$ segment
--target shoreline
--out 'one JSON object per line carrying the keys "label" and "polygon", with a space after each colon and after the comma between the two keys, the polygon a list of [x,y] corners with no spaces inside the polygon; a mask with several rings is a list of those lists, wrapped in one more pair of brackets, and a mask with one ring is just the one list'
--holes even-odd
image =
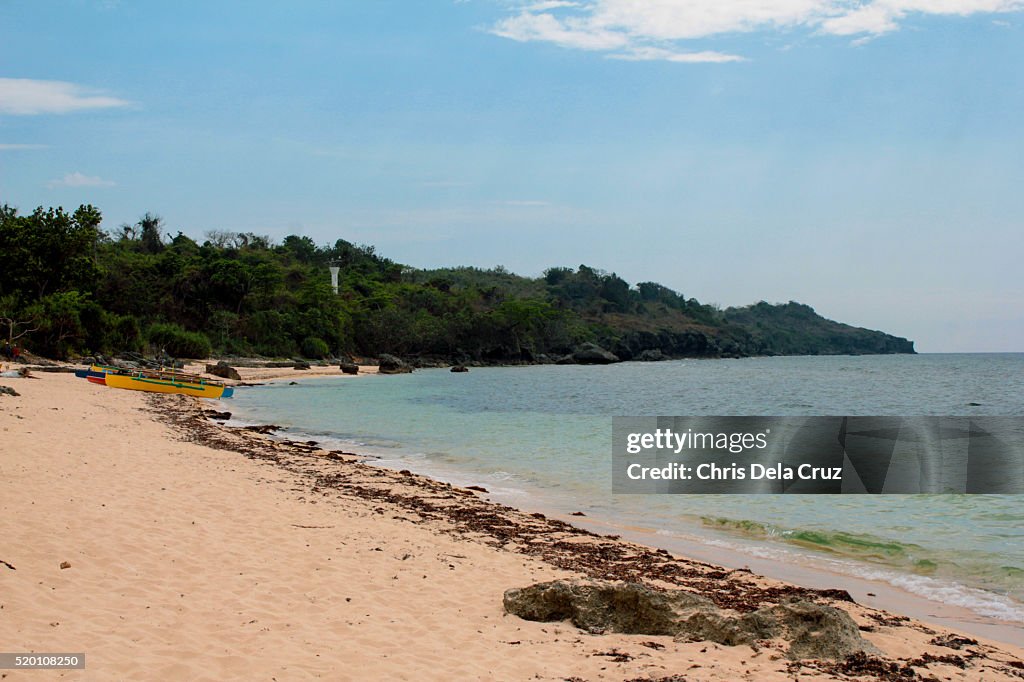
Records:
{"label": "shoreline", "polygon": [[[963,632],[972,636],[982,637],[1014,646],[1024,645],[1024,626],[1013,622],[977,613],[969,608],[937,601],[917,594],[885,580],[857,575],[819,565],[815,557],[806,565],[797,562],[798,553],[786,558],[767,557],[745,552],[741,549],[714,545],[686,537],[666,537],[648,528],[622,528],[598,521],[592,521],[581,525],[607,528],[618,532],[625,538],[644,545],[666,549],[674,553],[729,568],[746,568],[772,579],[788,582],[814,589],[824,589],[840,585],[860,604]],[[958,582],[949,584],[963,587]]]}
{"label": "shoreline", "polygon": [[[727,537],[729,547],[710,538],[700,537],[699,532],[682,536],[658,533],[655,529],[636,527],[605,518],[587,516],[575,517],[572,512],[575,507],[546,497],[536,491],[524,491],[532,500],[531,509],[576,526],[605,533],[621,535],[632,541],[651,548],[667,550],[713,564],[735,569],[750,568],[776,580],[823,589],[842,583],[862,604],[884,609],[1016,646],[1024,646],[1024,624],[977,612],[966,606],[943,602],[918,593],[885,579],[856,572],[860,570],[870,573],[889,572],[898,578],[927,579],[895,568],[866,564],[861,566],[852,560],[845,562],[850,570],[844,572],[841,561],[830,567],[827,557],[809,554],[807,563],[801,563],[802,553],[753,541],[748,543],[754,551],[743,551],[744,541]],[[491,484],[473,478],[472,474],[456,471],[446,472],[423,467],[414,462],[380,464],[375,462],[378,455],[356,452],[371,465],[394,471],[407,467],[419,474],[458,486],[486,486]],[[931,589],[966,590],[970,593],[985,594],[985,590],[949,580],[937,580]],[[522,507],[523,501],[488,489],[487,498],[496,503]],[[285,427],[277,430],[273,438],[318,438],[314,435],[291,432]],[[267,383],[292,378],[287,369],[280,369]],[[756,550],[761,547],[789,556],[766,556]],[[311,379],[341,375],[335,374],[307,377]]]}
{"label": "shoreline", "polygon": [[[666,533],[653,528],[620,523],[606,518],[573,512],[580,505],[567,505],[526,490],[510,496],[487,487],[484,498],[500,505],[510,505],[526,513],[539,512],[558,520],[604,535],[618,535],[634,543],[731,569],[749,568],[766,577],[811,588],[828,589],[840,583],[859,603],[1017,646],[1024,646],[1024,624],[996,616],[980,613],[966,606],[942,602],[912,591],[881,577],[864,576],[856,571],[871,573],[888,572],[896,578],[931,579],[911,573],[899,572],[898,568],[868,564],[858,565],[853,559],[839,560],[761,542],[728,536],[722,541],[711,535],[700,535],[701,526],[694,526],[690,534]],[[394,471],[408,468],[417,474],[462,488],[493,485],[464,472],[447,473],[418,467],[419,462],[379,463],[379,455],[353,450],[366,464]],[[932,589],[945,589],[985,595],[984,590],[947,579],[936,579]],[[270,436],[286,440],[319,437],[314,434],[295,433],[284,427],[274,431]]]}
{"label": "shoreline", "polygon": [[231,386],[250,385],[257,383],[279,383],[288,380],[297,382],[303,380],[327,378],[356,378],[378,374],[378,366],[364,365],[358,365],[359,373],[355,375],[344,375],[336,365],[312,365],[307,369],[300,370],[289,367],[234,367],[241,378],[240,380],[224,379],[205,372],[206,362],[191,362],[184,365],[183,370],[190,373],[202,374],[222,381],[226,384]]}
{"label": "shoreline", "polygon": [[[1,473],[8,493],[0,504],[0,527],[13,541],[0,557],[18,570],[0,570],[3,589],[0,635],[13,651],[87,651],[90,669],[121,677],[303,675],[360,671],[397,677],[461,675],[471,679],[627,679],[685,674],[701,679],[791,679],[794,674],[845,680],[838,668],[815,661],[793,662],[746,647],[677,642],[668,637],[581,633],[567,623],[532,623],[502,613],[503,590],[557,577],[585,576],[632,580],[701,592],[720,605],[741,611],[796,596],[846,609],[886,658],[920,674],[963,677],[985,670],[986,679],[1021,679],[1022,648],[983,641],[960,649],[936,644],[949,630],[846,601],[841,590],[813,590],[681,557],[480,499],[476,493],[421,476],[368,465],[351,455],[214,424],[202,412],[225,404],[97,387],[63,373],[10,381],[23,396],[0,398],[0,419],[6,444]],[[72,566],[66,571],[56,565],[66,558]],[[893,679],[865,670],[871,679]],[[613,660],[612,650],[631,654]]]}

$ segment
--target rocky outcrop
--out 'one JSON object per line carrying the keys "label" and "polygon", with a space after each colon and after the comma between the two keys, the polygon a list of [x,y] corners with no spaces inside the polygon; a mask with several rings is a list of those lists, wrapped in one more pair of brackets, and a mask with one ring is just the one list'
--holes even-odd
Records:
{"label": "rocky outcrop", "polygon": [[763,302],[739,308],[729,308],[722,312],[724,320],[730,328],[741,328],[746,335],[745,354],[790,355],[809,355],[914,353],[913,341],[869,329],[854,327],[819,316],[810,306],[794,302],[773,305]]}
{"label": "rocky outcrop", "polygon": [[519,589],[508,589],[504,595],[504,607],[507,612],[527,620],[545,622],[569,620],[577,627],[595,633],[608,631],[629,634],[665,635],[674,636],[679,632],[679,623],[689,614],[717,608],[709,600],[694,593],[682,591],[660,592],[636,583],[615,583],[603,581],[584,581],[556,580]]}
{"label": "rocky outcrop", "polygon": [[780,638],[791,643],[786,655],[792,659],[843,659],[852,654],[860,652],[878,653],[875,647],[861,637],[859,627],[846,612],[840,609],[807,601],[794,601],[760,609],[744,617],[748,622],[755,621],[758,632],[767,634],[768,638]]}
{"label": "rocky outcrop", "polygon": [[[660,352],[663,356],[674,357],[720,357],[723,352],[723,345],[735,345],[735,341],[719,339],[702,330],[673,331],[661,330],[656,332],[650,331],[633,331],[623,334],[612,347],[613,352],[621,358],[627,360],[639,360],[641,355],[648,352]],[[750,352],[755,352],[751,347]]]}
{"label": "rocky outcrop", "polygon": [[339,364],[339,369],[345,374],[349,374],[353,375],[358,374],[359,368],[357,364],[350,362],[343,362]]}
{"label": "rocky outcrop", "polygon": [[504,604],[506,612],[528,620],[546,622],[568,620],[578,627],[593,633],[608,632],[671,636],[680,641],[710,641],[729,646],[754,643],[760,640],[781,639],[789,643],[787,654],[792,659],[815,658],[841,659],[853,653],[876,650],[861,636],[857,625],[845,611],[829,606],[807,601],[797,601],[768,606],[746,614],[719,608],[706,598],[694,593],[681,590],[659,591],[637,583],[617,583],[595,580],[557,580],[505,591]]}
{"label": "rocky outcrop", "polygon": [[382,354],[379,359],[378,372],[382,374],[395,374],[408,373],[413,371],[412,367],[402,360],[394,356],[387,354]]}
{"label": "rocky outcrop", "polygon": [[213,365],[207,364],[205,368],[206,373],[223,378],[241,381],[241,377],[237,371],[226,362],[222,360]]}
{"label": "rocky outcrop", "polygon": [[593,343],[583,343],[572,355],[573,361],[577,364],[608,364],[620,362],[620,358],[609,351]]}
{"label": "rocky outcrop", "polygon": [[442,368],[447,367],[451,364],[446,358],[432,357],[421,357],[423,356],[409,359],[409,364],[413,369],[430,368]]}
{"label": "rocky outcrop", "polygon": [[27,376],[31,372],[58,373],[73,373],[77,371],[74,366],[48,365],[25,365],[13,371],[21,372],[23,376]]}
{"label": "rocky outcrop", "polygon": [[451,367],[450,372],[455,373],[464,373],[470,371],[467,367],[463,365],[456,365]]}

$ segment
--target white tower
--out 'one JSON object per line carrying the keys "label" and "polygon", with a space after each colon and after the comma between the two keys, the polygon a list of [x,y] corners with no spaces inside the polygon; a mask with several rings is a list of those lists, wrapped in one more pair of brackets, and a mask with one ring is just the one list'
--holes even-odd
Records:
{"label": "white tower", "polygon": [[332,264],[329,268],[331,273],[331,278],[333,291],[337,296],[339,288],[338,278],[340,267]]}

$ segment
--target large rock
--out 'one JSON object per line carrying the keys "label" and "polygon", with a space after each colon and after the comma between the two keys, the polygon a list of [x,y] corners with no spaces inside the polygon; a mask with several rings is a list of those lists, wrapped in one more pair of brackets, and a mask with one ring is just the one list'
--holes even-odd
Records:
{"label": "large rock", "polygon": [[207,364],[205,368],[207,373],[223,378],[241,381],[241,377],[237,371],[226,362],[222,360],[213,365]]}
{"label": "large rock", "polygon": [[573,361],[578,364],[608,364],[620,362],[619,357],[609,351],[598,346],[592,343],[584,343],[572,355]]}
{"label": "large rock", "polygon": [[358,374],[359,368],[357,364],[350,362],[342,362],[339,366],[340,370],[344,373],[353,375]]}
{"label": "large rock", "polygon": [[792,659],[820,658],[841,659],[858,652],[878,652],[873,646],[861,637],[859,628],[846,611],[840,609],[808,601],[795,601],[762,608],[743,617],[751,631],[759,634],[767,633],[769,638],[781,638],[791,643],[787,655]]}
{"label": "large rock", "polygon": [[679,631],[679,623],[687,616],[699,610],[715,609],[714,605],[704,597],[685,591],[661,592],[636,583],[615,583],[604,581],[582,581],[556,580],[519,589],[508,589],[504,595],[504,605],[507,612],[528,620],[546,622],[569,620],[579,628],[592,632],[613,631],[627,634],[676,635]]}
{"label": "large rock", "polygon": [[378,372],[384,374],[393,374],[408,373],[413,371],[412,367],[402,360],[394,356],[387,354],[382,354],[379,359]]}
{"label": "large rock", "polygon": [[672,636],[681,641],[710,641],[729,646],[754,643],[765,639],[782,639],[790,643],[787,654],[791,659],[812,658],[842,659],[856,652],[876,652],[873,646],[861,637],[857,625],[846,612],[833,607],[806,601],[783,603],[741,615],[734,611],[719,608],[702,596],[682,590],[659,591],[637,583],[617,583],[594,580],[558,580],[505,591],[504,610],[527,620],[546,622],[566,620],[587,631]]}
{"label": "large rock", "polygon": [[442,368],[450,366],[447,360],[438,358],[422,357],[416,357],[411,360],[410,366],[415,369],[426,368]]}
{"label": "large rock", "polygon": [[653,362],[666,360],[667,358],[660,349],[648,349],[641,351],[635,360],[647,362]]}

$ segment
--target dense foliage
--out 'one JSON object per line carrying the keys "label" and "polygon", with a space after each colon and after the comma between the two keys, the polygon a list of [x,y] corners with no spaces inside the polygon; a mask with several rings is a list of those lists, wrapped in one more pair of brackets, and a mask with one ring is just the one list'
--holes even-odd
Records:
{"label": "dense foliage", "polygon": [[[202,244],[183,234],[165,235],[160,218],[150,214],[109,234],[101,230],[101,212],[86,205],[71,214],[59,209],[39,209],[26,216],[5,205],[0,210],[0,334],[45,356],[66,357],[74,353],[159,350],[181,357],[205,357],[211,353],[322,358],[350,354],[372,356],[387,353],[408,357],[505,362],[554,360],[590,340],[628,360],[656,353],[673,356],[887,352],[914,352],[909,341],[828,321],[803,304],[759,305],[722,311],[649,281],[632,286],[616,275],[588,267],[548,269],[540,279],[520,277],[498,268],[409,269],[377,254],[373,247],[354,245],[342,239],[322,247],[306,237],[291,235],[279,243],[252,233],[210,232]],[[340,266],[339,294],[332,292],[328,265]]]}

